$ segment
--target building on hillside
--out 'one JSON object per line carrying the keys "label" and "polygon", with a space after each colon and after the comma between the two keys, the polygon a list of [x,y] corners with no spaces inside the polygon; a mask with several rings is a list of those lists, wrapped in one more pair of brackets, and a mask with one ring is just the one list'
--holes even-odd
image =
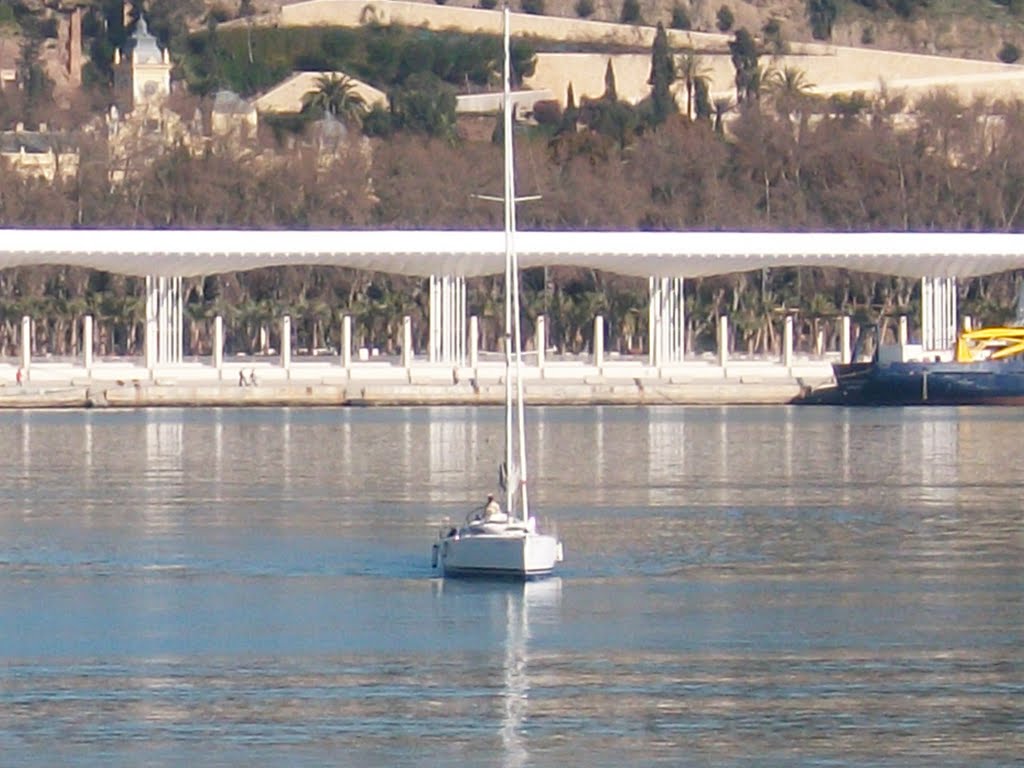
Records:
{"label": "building on hillside", "polygon": [[18,87],[18,77],[17,62],[19,53],[16,39],[0,35],[0,91]]}
{"label": "building on hillside", "polygon": [[362,98],[367,108],[371,109],[376,106],[387,107],[387,95],[382,91],[364,82],[347,76],[344,72],[327,72],[310,71],[297,72],[255,99],[254,106],[259,113],[285,114],[297,114],[302,111],[305,97],[318,89],[318,81],[325,77],[347,78],[353,84],[353,92]]}
{"label": "building on hillside", "polygon": [[161,49],[157,40],[149,31],[144,17],[140,17],[123,53],[118,48],[114,55],[115,104],[123,114],[129,114],[141,108],[161,107],[171,93],[171,66],[168,49]]}
{"label": "building on hillside", "polygon": [[[378,107],[387,108],[387,94],[362,81],[348,77],[344,72],[297,72],[254,100],[254,108],[263,114],[276,115],[297,115],[303,111],[308,95],[317,91],[322,78],[341,78],[352,84],[352,92],[360,98],[367,109]],[[308,124],[304,136],[299,141],[316,149],[320,166],[325,167],[346,158],[356,161],[358,165],[364,165],[368,175],[372,154],[371,143],[357,128],[353,128],[329,114]]]}
{"label": "building on hillside", "polygon": [[193,131],[188,124],[166,105],[171,92],[171,66],[168,51],[160,48],[158,41],[148,30],[144,17],[140,17],[123,51],[117,49],[114,56],[115,102],[107,116],[106,123],[111,181],[119,182],[144,168],[167,148],[176,145],[191,146]]}
{"label": "building on hillside", "polygon": [[83,55],[83,36],[82,27],[84,10],[92,4],[87,0],[58,0],[55,5],[55,10],[63,17],[58,30],[58,37],[61,54],[61,74],[70,88],[77,89],[82,85]]}
{"label": "building on hillside", "polygon": [[0,162],[7,168],[24,177],[42,178],[50,182],[57,180],[66,180],[76,177],[79,165],[79,151],[64,132],[50,132],[45,124],[40,124],[38,131],[26,131],[22,123],[18,123],[15,130],[0,132]]}
{"label": "building on hillside", "polygon": [[211,111],[211,131],[213,136],[221,138],[229,138],[241,141],[250,140],[256,137],[258,129],[258,114],[255,106],[232,91],[222,90],[215,94]]}

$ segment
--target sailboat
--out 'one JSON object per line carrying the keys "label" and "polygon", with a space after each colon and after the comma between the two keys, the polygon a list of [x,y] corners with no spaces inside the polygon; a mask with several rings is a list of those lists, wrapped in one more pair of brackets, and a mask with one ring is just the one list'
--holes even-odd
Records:
{"label": "sailboat", "polygon": [[433,547],[432,566],[440,568],[444,576],[475,576],[532,579],[550,575],[563,557],[563,546],[555,535],[541,532],[528,504],[524,400],[518,262],[515,249],[515,197],[511,93],[509,11],[507,3],[503,11],[504,58],[503,81],[505,273],[505,460],[499,472],[499,482],[505,493],[504,511],[497,503],[489,504],[483,514],[472,513],[460,527],[443,526]]}

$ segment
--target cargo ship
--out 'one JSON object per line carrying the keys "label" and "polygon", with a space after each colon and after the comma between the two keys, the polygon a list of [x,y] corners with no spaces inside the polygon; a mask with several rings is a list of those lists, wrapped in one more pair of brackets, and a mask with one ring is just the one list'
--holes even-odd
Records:
{"label": "cargo ship", "polygon": [[832,365],[835,383],[803,393],[794,401],[801,404],[872,405],[1024,405],[1024,327],[989,327],[961,333],[952,353],[925,353],[919,345],[907,344],[877,347],[871,362],[852,362]]}

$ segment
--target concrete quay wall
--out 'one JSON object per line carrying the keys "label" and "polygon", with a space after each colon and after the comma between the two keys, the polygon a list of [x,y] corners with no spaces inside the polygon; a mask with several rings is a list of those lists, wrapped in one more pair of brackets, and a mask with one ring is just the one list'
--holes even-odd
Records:
{"label": "concrete quay wall", "polygon": [[[493,364],[464,368],[425,363],[407,368],[385,362],[354,365],[349,369],[325,363],[293,363],[288,369],[265,362],[227,365],[221,370],[197,363],[165,366],[154,372],[130,363],[104,364],[89,371],[70,364],[35,364],[19,383],[8,367],[0,363],[0,409],[65,408],[231,407],[306,407],[435,406],[500,405],[504,399],[503,365]],[[634,362],[598,367],[577,362],[549,364],[542,369],[527,367],[523,373],[527,403],[534,405],[635,405],[786,404],[807,388],[830,381],[832,372],[825,361],[799,361],[788,367],[774,361],[736,361],[725,367],[696,360],[658,369]]]}
{"label": "concrete quay wall", "polygon": [[[996,62],[809,42],[789,41],[785,55],[771,58],[770,66],[780,71],[790,66],[803,73],[810,92],[826,96],[838,93],[900,94],[911,104],[937,91],[949,92],[963,101],[1018,98],[1024,78],[1024,67]],[[511,26],[513,35],[563,41],[569,44],[598,43],[644,49],[632,54],[539,53],[536,72],[524,82],[528,88],[547,91],[564,104],[568,84],[572,83],[576,98],[600,96],[604,91],[605,65],[613,60],[619,97],[635,103],[649,95],[650,53],[656,27],[605,22],[566,17],[512,13]],[[502,14],[481,9],[397,0],[307,0],[282,6],[277,21],[283,27],[333,25],[357,27],[369,24],[398,24],[436,30],[456,30],[475,33],[501,34]],[[727,48],[733,34],[667,29],[670,46],[677,51],[699,52],[713,97],[727,97],[734,93],[735,71]],[[678,102],[686,103],[679,94],[680,82],[676,83]]]}

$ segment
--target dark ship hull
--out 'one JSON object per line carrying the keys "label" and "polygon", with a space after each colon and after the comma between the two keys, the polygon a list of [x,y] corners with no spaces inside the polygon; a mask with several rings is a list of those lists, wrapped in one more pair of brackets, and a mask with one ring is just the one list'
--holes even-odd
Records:
{"label": "dark ship hull", "polygon": [[1024,358],[1012,357],[1006,359],[971,362],[874,362],[839,364],[832,365],[836,384],[806,393],[797,399],[797,403],[877,406],[886,405],[1024,405]]}

